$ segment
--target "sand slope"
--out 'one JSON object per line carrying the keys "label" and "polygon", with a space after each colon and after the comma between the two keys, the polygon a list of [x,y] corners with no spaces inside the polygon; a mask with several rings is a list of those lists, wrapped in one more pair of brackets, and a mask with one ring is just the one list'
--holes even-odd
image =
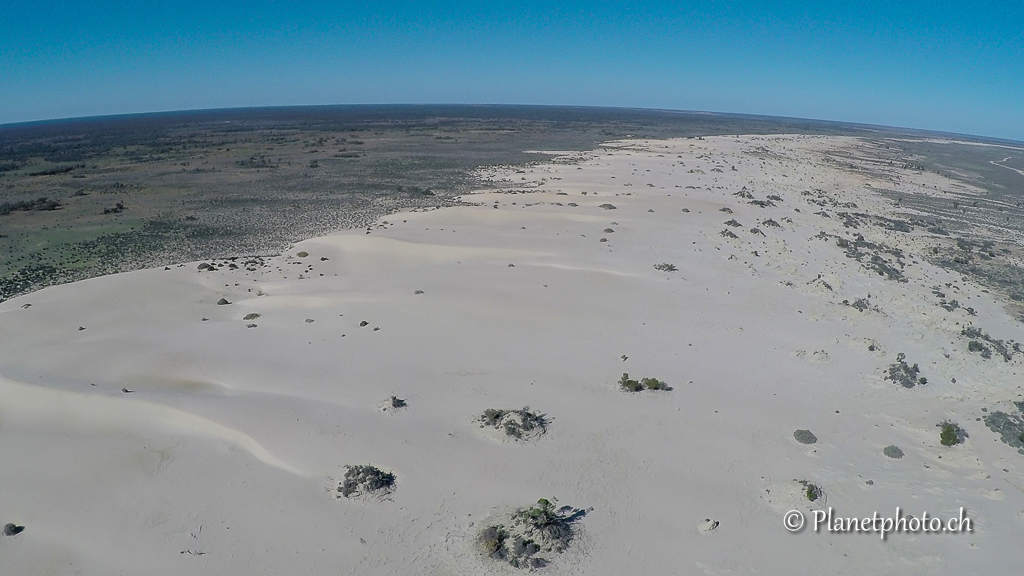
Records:
{"label": "sand slope", "polygon": [[[971,355],[959,330],[973,322],[996,338],[1022,340],[1022,331],[995,296],[918,256],[928,247],[928,233],[844,227],[843,210],[892,216],[893,207],[875,188],[943,194],[944,183],[908,172],[896,180],[851,171],[830,159],[834,149],[870,156],[871,147],[857,139],[799,136],[614,142],[582,159],[483,172],[503,189],[469,195],[464,206],[391,215],[372,228],[303,241],[281,256],[200,272],[195,264],[109,276],[48,289],[0,304],[0,522],[24,524],[24,533],[0,539],[0,572],[15,574],[498,574],[519,572],[480,557],[473,540],[488,518],[545,497],[589,509],[572,549],[543,571],[552,574],[1007,574],[1024,561],[1019,539],[1024,529],[1023,458],[975,419],[1022,396],[1021,355],[1008,362]],[[975,533],[894,535],[788,533],[781,522],[785,510],[814,508],[794,480],[816,482],[840,515],[893,515],[896,507],[945,517],[967,507]],[[528,406],[551,417],[549,432],[534,442],[500,441],[473,421],[484,409]],[[329,493],[348,464],[373,463],[397,474],[397,489],[386,502],[338,500]],[[904,250],[904,282],[886,279],[845,255],[835,240],[860,233],[870,242]],[[908,390],[882,378],[901,351],[929,382]],[[622,372],[666,380],[672,392],[623,393],[615,384]],[[936,424],[950,418],[970,434],[962,446],[942,447]],[[937,285],[978,314],[938,307]],[[382,411],[378,404],[393,393],[409,401],[402,411]],[[813,430],[816,445],[795,442],[795,429]],[[882,456],[891,443],[906,453],[899,461]],[[868,297],[871,307],[863,312],[842,303]],[[772,194],[774,206],[750,205]]]}

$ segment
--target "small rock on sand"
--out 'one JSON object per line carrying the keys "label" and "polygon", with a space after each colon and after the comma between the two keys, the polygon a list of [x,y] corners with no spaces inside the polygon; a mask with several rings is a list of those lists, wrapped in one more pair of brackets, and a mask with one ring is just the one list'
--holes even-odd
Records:
{"label": "small rock on sand", "polygon": [[711,533],[717,529],[720,523],[716,520],[713,520],[709,518],[706,518],[698,524],[697,527],[698,532],[703,535],[707,535]]}

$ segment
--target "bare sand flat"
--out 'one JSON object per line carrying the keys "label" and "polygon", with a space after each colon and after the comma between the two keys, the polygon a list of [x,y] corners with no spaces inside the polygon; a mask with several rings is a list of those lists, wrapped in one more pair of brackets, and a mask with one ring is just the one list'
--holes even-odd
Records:
{"label": "bare sand flat", "polygon": [[[890,193],[959,197],[981,193],[932,173],[871,165],[872,145],[855,138],[823,136],[724,136],[696,139],[619,141],[568,159],[481,172],[501,188],[464,196],[464,205],[389,215],[370,228],[301,241],[281,256],[187,264],[102,277],[47,289],[0,303],[0,521],[26,526],[17,536],[0,537],[0,574],[511,574],[525,572],[482,553],[478,534],[509,512],[545,497],[582,511],[569,546],[540,571],[551,574],[1010,574],[1024,563],[1024,457],[985,424],[997,412],[1014,419],[1023,396],[1022,328],[1000,296],[924,258],[936,237],[923,227],[878,226],[875,217],[903,221]],[[824,507],[843,517],[926,513],[945,519],[966,508],[974,532],[949,534],[838,534],[786,531],[783,514]],[[378,498],[345,498],[337,493],[347,465],[371,464],[395,475],[393,488]],[[516,440],[478,422],[485,410],[524,408],[547,417],[544,431]],[[673,390],[621,391],[622,374],[664,380]],[[915,371],[909,387],[885,377],[901,356]],[[962,442],[944,447],[938,424],[957,424]],[[796,441],[797,429],[813,433],[813,445]]]}

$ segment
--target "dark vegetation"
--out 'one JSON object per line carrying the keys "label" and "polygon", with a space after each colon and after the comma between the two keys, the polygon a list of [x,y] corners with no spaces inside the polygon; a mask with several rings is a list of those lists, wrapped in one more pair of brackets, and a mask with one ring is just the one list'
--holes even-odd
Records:
{"label": "dark vegetation", "polygon": [[898,447],[894,445],[887,445],[883,450],[883,454],[889,458],[896,459],[902,459],[905,453]]}
{"label": "dark vegetation", "polygon": [[629,392],[639,392],[644,390],[659,391],[671,391],[672,389],[666,382],[653,378],[643,378],[639,381],[629,378],[628,373],[623,373],[618,383],[621,390]]}
{"label": "dark vegetation", "polygon": [[795,440],[802,444],[815,444],[817,440],[816,436],[810,431],[805,429],[796,429],[793,435]]}
{"label": "dark vegetation", "polygon": [[940,429],[940,443],[944,446],[948,447],[963,443],[967,437],[967,433],[960,426],[953,422],[945,421],[937,425]]}
{"label": "dark vegetation", "polygon": [[961,330],[961,335],[965,336],[970,339],[968,345],[968,351],[980,353],[983,358],[987,359],[991,359],[993,348],[1007,363],[1011,360],[1015,352],[1021,352],[1021,345],[1011,340],[1008,342],[994,338],[980,329],[973,326],[967,326]]}
{"label": "dark vegetation", "polygon": [[0,203],[0,216],[4,216],[15,212],[22,211],[26,212],[35,211],[51,211],[59,209],[62,205],[59,201],[44,197],[40,197],[33,200],[24,200]]}
{"label": "dark vegetation", "polygon": [[1010,412],[994,411],[985,415],[984,422],[988,428],[999,435],[1002,442],[1016,449],[1018,453],[1024,455],[1024,400],[1012,403],[1017,410]]}
{"label": "dark vegetation", "polygon": [[343,481],[336,490],[342,497],[349,498],[363,496],[372,496],[379,497],[387,495],[395,489],[396,477],[392,472],[384,472],[378,468],[368,465],[353,465],[347,466]]}
{"label": "dark vegetation", "polygon": [[885,378],[906,388],[912,388],[918,385],[923,385],[927,383],[927,378],[919,376],[920,370],[918,364],[908,365],[905,360],[905,354],[901,352],[897,355],[896,362],[890,365]]}

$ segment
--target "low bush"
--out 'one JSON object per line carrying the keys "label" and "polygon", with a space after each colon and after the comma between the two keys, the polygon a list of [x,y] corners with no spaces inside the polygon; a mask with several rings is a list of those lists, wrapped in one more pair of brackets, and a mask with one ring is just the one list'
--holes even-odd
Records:
{"label": "low bush", "polygon": [[384,472],[374,466],[368,465],[353,465],[347,466],[343,481],[336,490],[342,497],[349,498],[363,496],[375,496],[379,497],[388,494],[394,490],[397,476],[390,472]]}
{"label": "low bush", "polygon": [[478,419],[481,427],[493,428],[502,432],[507,436],[516,440],[521,440],[540,436],[546,432],[549,421],[546,415],[532,411],[527,406],[519,410],[486,409]]}
{"label": "low bush", "polygon": [[586,515],[587,511],[566,506],[556,508],[555,499],[550,500],[541,498],[536,505],[516,510],[504,524],[492,524],[485,527],[478,536],[477,542],[482,552],[490,558],[505,562],[516,568],[533,569],[542,568],[549,563],[554,555],[561,553],[568,549],[576,534],[575,524],[581,518]]}

